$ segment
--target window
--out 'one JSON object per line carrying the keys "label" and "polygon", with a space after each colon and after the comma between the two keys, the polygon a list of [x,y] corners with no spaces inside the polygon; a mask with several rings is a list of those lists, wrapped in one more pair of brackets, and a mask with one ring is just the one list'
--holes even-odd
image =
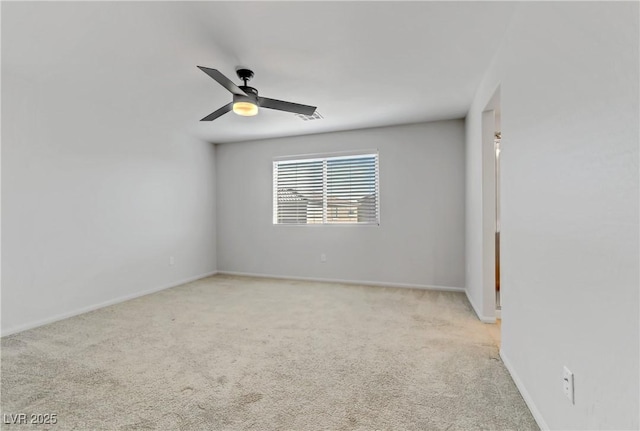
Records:
{"label": "window", "polygon": [[378,154],[370,152],[366,154],[279,160],[273,162],[273,224],[379,224]]}

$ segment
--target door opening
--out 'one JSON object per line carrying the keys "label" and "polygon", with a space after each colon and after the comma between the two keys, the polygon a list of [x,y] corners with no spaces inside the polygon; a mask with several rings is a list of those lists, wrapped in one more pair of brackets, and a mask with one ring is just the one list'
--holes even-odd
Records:
{"label": "door opening", "polygon": [[501,132],[496,130],[494,139],[495,161],[495,225],[496,227],[495,232],[495,284],[496,306],[496,318],[501,320],[501,307],[500,284],[500,204],[500,156]]}
{"label": "door opening", "polygon": [[505,287],[502,281],[504,270],[501,257],[504,253],[501,236],[500,197],[500,178],[501,171],[500,162],[503,157],[501,118],[500,88],[498,85],[482,114],[482,275],[483,314],[488,324],[502,318],[502,310],[505,305]]}

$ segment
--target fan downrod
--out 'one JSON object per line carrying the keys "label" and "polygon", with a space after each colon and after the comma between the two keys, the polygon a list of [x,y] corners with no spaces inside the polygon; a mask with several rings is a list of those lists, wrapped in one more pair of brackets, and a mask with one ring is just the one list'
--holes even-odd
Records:
{"label": "fan downrod", "polygon": [[254,72],[248,69],[242,68],[241,68],[236,71],[237,75],[240,79],[244,81],[244,86],[247,86],[247,81],[249,81],[254,76]]}

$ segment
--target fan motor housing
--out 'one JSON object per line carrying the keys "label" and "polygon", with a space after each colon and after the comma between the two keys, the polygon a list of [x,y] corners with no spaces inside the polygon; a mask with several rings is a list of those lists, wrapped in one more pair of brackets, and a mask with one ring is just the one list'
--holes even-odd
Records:
{"label": "fan motor housing", "polygon": [[239,86],[239,88],[247,94],[247,96],[241,95],[233,95],[233,101],[234,103],[238,102],[247,101],[257,105],[258,103],[258,92],[255,88],[247,86]]}

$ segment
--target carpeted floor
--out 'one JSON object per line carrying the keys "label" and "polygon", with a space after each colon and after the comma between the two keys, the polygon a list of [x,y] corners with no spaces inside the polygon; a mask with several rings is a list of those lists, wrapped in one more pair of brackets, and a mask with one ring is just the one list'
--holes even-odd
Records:
{"label": "carpeted floor", "polygon": [[463,293],[457,293],[223,276],[215,276],[1,339],[1,408],[5,422],[8,414],[57,414],[56,426],[3,425],[2,429],[101,430],[417,430],[532,430],[538,428],[498,355],[498,349],[484,324],[476,319]]}

